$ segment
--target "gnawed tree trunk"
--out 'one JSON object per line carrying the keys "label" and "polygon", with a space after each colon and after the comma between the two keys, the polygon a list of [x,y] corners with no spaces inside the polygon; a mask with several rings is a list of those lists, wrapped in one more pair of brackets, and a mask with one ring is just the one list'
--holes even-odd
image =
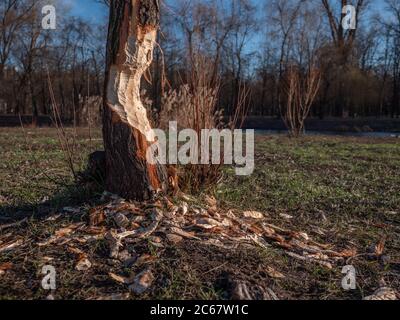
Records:
{"label": "gnawed tree trunk", "polygon": [[153,49],[159,24],[159,7],[158,0],[112,0],[110,4],[110,20],[107,49],[107,64],[103,122],[103,130],[106,164],[106,185],[107,191],[117,194],[127,199],[146,200],[151,199],[156,192],[165,189],[167,179],[164,167],[150,164],[146,159],[146,150],[154,141],[146,111],[140,99],[140,83],[143,74],[151,64],[153,56]]}

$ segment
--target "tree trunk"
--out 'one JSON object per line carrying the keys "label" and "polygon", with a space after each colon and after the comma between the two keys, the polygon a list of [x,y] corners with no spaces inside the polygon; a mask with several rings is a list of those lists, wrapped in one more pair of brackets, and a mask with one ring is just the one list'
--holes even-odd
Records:
{"label": "tree trunk", "polygon": [[144,200],[152,199],[158,191],[165,191],[167,180],[164,167],[160,165],[149,164],[146,157],[147,149],[154,143],[154,139],[146,112],[140,99],[140,84],[143,73],[147,70],[152,61],[155,41],[159,24],[159,9],[158,0],[112,0],[110,6],[110,19],[107,50],[106,86],[104,95],[103,132],[106,162],[106,187],[108,191],[119,195],[127,199]]}

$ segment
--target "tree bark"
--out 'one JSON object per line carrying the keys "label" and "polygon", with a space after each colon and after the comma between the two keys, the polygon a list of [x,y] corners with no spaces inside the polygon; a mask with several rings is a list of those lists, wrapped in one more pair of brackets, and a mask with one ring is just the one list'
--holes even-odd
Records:
{"label": "tree bark", "polygon": [[103,119],[103,132],[106,162],[106,187],[108,191],[119,195],[127,199],[144,200],[152,199],[157,192],[165,190],[167,182],[164,166],[151,164],[146,159],[147,149],[154,143],[154,139],[145,109],[140,99],[140,84],[143,73],[147,70],[153,60],[153,50],[159,25],[159,7],[158,0],[112,0],[110,4],[110,15],[107,51],[106,86],[105,91]]}

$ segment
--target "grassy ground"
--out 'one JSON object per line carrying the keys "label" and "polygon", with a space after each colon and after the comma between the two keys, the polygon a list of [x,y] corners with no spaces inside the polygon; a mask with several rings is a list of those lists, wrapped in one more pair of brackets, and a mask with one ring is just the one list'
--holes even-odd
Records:
{"label": "grassy ground", "polygon": [[[255,284],[262,283],[270,288],[282,299],[359,299],[373,292],[382,281],[396,289],[400,289],[400,176],[398,172],[400,165],[400,144],[398,139],[383,139],[320,137],[308,137],[292,140],[283,136],[257,137],[256,150],[256,166],[254,174],[248,177],[237,177],[227,168],[225,178],[215,191],[216,195],[222,206],[264,211],[271,223],[307,233],[320,242],[332,244],[337,248],[356,247],[359,255],[349,262],[357,268],[357,290],[345,291],[341,288],[341,267],[328,270],[313,264],[303,263],[288,257],[282,250],[273,247],[269,250],[245,247],[232,251],[199,245],[188,241],[174,247],[156,248],[149,244],[136,250],[155,256],[156,284],[143,298],[180,299],[210,299],[229,298],[229,278],[240,279]],[[99,190],[76,188],[69,172],[65,157],[59,146],[56,131],[50,129],[4,129],[0,129],[0,225],[28,217],[27,223],[12,231],[15,236],[29,238],[32,245],[0,254],[0,264],[12,262],[13,268],[0,276],[0,298],[44,298],[48,293],[40,288],[40,268],[50,257],[58,272],[58,288],[54,293],[55,297],[68,299],[93,298],[126,291],[124,286],[110,280],[108,273],[119,268],[105,258],[105,243],[100,241],[86,247],[91,261],[97,261],[88,272],[75,271],[72,254],[53,247],[39,248],[33,244],[46,238],[59,228],[73,221],[87,221],[87,210],[78,215],[65,214],[55,220],[49,219],[66,206],[78,205],[88,209],[99,201]],[[78,168],[82,168],[89,153],[101,147],[100,133],[96,131],[91,140],[87,130],[80,129],[78,133],[77,147],[74,154]],[[371,259],[366,255],[369,247],[376,244],[386,238],[384,259]],[[266,272],[269,266],[285,275],[278,280]],[[11,231],[0,229],[0,241]]]}

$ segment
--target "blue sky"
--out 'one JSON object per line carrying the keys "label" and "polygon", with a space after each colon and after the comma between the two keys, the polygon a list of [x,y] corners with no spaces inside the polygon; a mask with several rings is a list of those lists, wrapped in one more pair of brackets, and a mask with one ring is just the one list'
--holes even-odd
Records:
{"label": "blue sky", "polygon": [[70,14],[74,16],[78,16],[90,21],[95,21],[99,22],[108,17],[108,10],[106,6],[102,4],[95,0],[62,0],[61,3],[70,9]]}
{"label": "blue sky", "polygon": [[[61,3],[65,5],[71,9],[70,13],[75,16],[81,17],[91,21],[100,21],[108,16],[107,8],[96,0],[62,0]],[[371,6],[372,12],[379,12],[384,14],[385,5],[382,0],[371,0]],[[267,0],[254,0],[255,3],[263,3]]]}

